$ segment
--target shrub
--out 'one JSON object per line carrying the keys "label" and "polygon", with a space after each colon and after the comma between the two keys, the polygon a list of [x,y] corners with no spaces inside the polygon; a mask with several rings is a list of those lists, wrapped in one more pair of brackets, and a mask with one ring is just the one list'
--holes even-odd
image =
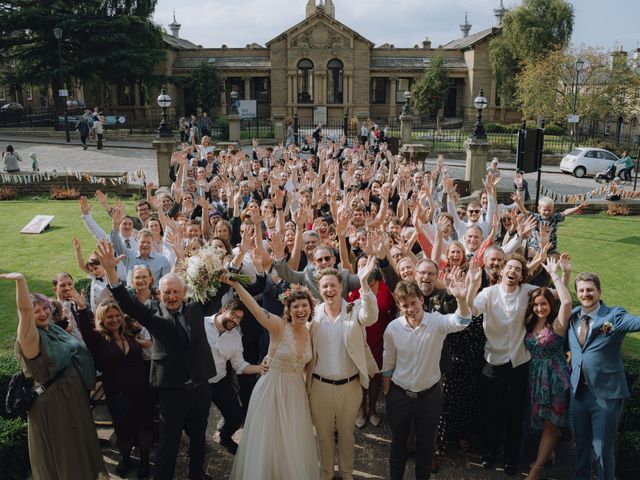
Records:
{"label": "shrub", "polygon": [[51,191],[51,199],[58,200],[75,200],[80,198],[80,192],[74,188],[54,187]]}
{"label": "shrub", "polygon": [[6,480],[22,480],[27,477],[30,469],[30,465],[28,452],[27,429],[27,423],[20,419],[5,419],[0,417],[0,470]]}
{"label": "shrub", "polygon": [[0,200],[12,200],[16,198],[17,194],[17,192],[15,188],[9,187],[0,187]]}
{"label": "shrub", "polygon": [[0,417],[8,417],[5,408],[5,399],[9,383],[14,375],[20,371],[16,360],[12,353],[0,354]]}

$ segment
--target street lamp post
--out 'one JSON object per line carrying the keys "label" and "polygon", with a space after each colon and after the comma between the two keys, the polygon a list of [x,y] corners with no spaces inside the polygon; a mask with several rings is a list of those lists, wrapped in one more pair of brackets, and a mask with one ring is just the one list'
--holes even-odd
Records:
{"label": "street lamp post", "polygon": [[638,145],[638,150],[636,160],[635,172],[634,187],[634,193],[636,190],[638,179],[638,174],[640,167],[640,134],[636,134],[635,137],[636,144]]}
{"label": "street lamp post", "polygon": [[62,99],[64,108],[64,125],[66,140],[67,143],[70,143],[70,134],[68,122],[68,113],[67,100],[68,92],[64,88],[63,63],[62,59],[61,46],[61,41],[63,32],[62,28],[57,27],[53,29],[53,33],[58,45],[59,63],[59,80],[60,86],[59,95]]}
{"label": "street lamp post", "polygon": [[478,112],[475,125],[471,135],[472,138],[477,140],[479,139],[486,140],[487,136],[486,131],[482,123],[482,111],[486,108],[488,104],[488,100],[484,95],[483,89],[481,88],[478,96],[474,100],[474,106]]}
{"label": "street lamp post", "polygon": [[412,97],[412,93],[408,90],[406,90],[403,94],[403,96],[405,100],[405,102],[402,108],[402,115],[410,115],[410,101]]}
{"label": "street lamp post", "polygon": [[166,93],[166,89],[163,84],[160,94],[157,98],[157,103],[162,109],[162,120],[159,127],[157,131],[159,137],[171,137],[172,135],[171,127],[167,121],[167,114],[166,109],[171,106],[171,97]]}
{"label": "street lamp post", "polygon": [[[585,61],[578,59],[575,64],[576,73],[574,87],[573,112],[574,120],[576,119],[577,111],[577,102],[579,87],[579,76],[580,72],[584,67]],[[573,148],[576,128],[577,128],[577,122],[574,121],[571,133],[570,148],[570,152]]]}

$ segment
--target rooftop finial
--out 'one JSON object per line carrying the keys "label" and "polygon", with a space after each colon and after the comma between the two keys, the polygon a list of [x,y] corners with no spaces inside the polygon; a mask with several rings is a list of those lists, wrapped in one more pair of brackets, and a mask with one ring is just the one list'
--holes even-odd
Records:
{"label": "rooftop finial", "polygon": [[177,23],[175,15],[175,11],[173,11],[173,22],[169,25],[170,31],[171,29],[172,34],[175,38],[179,38],[179,31],[181,27],[181,24]]}
{"label": "rooftop finial", "polygon": [[472,26],[468,21],[468,12],[465,12],[465,23],[460,25],[460,29],[463,34],[464,37],[468,37],[470,31]]}
{"label": "rooftop finial", "polygon": [[507,13],[508,9],[505,8],[502,0],[500,0],[500,3],[499,8],[493,10],[494,12],[494,16],[496,17],[497,21],[497,25],[500,26],[502,25],[502,20],[505,14]]}

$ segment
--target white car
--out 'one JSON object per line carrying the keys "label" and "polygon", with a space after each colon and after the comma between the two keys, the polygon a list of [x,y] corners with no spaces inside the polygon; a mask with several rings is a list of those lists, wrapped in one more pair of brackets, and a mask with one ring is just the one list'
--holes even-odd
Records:
{"label": "white car", "polygon": [[560,164],[560,169],[564,172],[573,174],[576,178],[581,178],[587,175],[594,175],[607,169],[613,163],[617,162],[619,159],[616,155],[604,149],[587,147],[578,147],[570,151],[562,160]]}

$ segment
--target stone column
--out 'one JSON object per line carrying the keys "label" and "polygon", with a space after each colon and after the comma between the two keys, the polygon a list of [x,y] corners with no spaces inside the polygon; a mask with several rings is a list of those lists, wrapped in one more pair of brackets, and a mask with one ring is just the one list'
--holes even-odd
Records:
{"label": "stone column", "polygon": [[397,110],[397,105],[396,98],[398,78],[391,78],[389,84],[389,90],[390,94],[389,103],[389,114],[388,114],[390,118],[395,118]]}
{"label": "stone column", "polygon": [[486,173],[486,169],[490,144],[486,139],[475,139],[471,137],[465,142],[466,153],[465,180],[470,182],[470,192],[481,190],[483,187],[483,179]]}
{"label": "stone column", "polygon": [[171,157],[176,148],[177,144],[176,138],[172,136],[168,137],[161,137],[158,136],[152,141],[152,145],[156,152],[156,164],[158,175],[158,180],[159,186],[171,186],[172,182],[169,176],[169,169]]}
{"label": "stone column", "polygon": [[241,135],[241,129],[240,114],[230,114],[227,116],[229,128],[229,142],[239,142]]}
{"label": "stone column", "polygon": [[411,137],[412,135],[412,124],[415,119],[414,115],[407,114],[403,114],[399,116],[401,124],[401,142],[403,145],[412,143]]}
{"label": "stone column", "polygon": [[251,78],[249,77],[245,77],[247,78],[243,78],[244,86],[244,95],[243,99],[246,100],[250,100],[251,98]]}
{"label": "stone column", "polygon": [[272,119],[274,135],[274,138],[277,143],[281,142],[284,143],[285,137],[285,130],[284,123],[285,115],[280,113],[274,113]]}

